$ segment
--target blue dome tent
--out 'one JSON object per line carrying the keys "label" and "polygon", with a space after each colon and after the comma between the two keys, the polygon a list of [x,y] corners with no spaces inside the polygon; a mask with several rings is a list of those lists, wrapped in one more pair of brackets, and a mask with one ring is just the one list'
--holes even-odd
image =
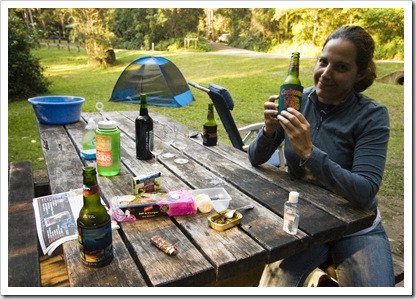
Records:
{"label": "blue dome tent", "polygon": [[171,107],[179,107],[187,105],[195,100],[183,75],[174,63],[164,57],[146,56],[138,59],[130,63],[121,74],[114,87],[110,101],[117,102],[121,102],[140,103],[140,93],[147,93],[148,105]]}

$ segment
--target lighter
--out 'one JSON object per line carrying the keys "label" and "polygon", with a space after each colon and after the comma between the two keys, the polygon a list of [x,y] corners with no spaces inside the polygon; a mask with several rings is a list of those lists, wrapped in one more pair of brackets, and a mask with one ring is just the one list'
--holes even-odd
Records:
{"label": "lighter", "polygon": [[161,250],[165,253],[169,255],[175,255],[177,252],[177,248],[173,245],[161,237],[157,235],[155,236],[154,236],[150,239],[151,243]]}

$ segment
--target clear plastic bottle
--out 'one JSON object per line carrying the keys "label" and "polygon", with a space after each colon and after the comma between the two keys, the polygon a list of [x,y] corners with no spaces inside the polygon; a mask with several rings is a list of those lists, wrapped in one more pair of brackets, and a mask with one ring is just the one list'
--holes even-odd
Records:
{"label": "clear plastic bottle", "polygon": [[83,151],[84,150],[95,149],[96,147],[96,137],[95,137],[97,126],[93,118],[90,118],[85,128],[83,137],[82,142]]}
{"label": "clear plastic bottle", "polygon": [[283,227],[284,231],[292,235],[296,235],[297,233],[299,221],[300,216],[298,208],[298,203],[299,193],[295,191],[290,191],[288,200],[284,205],[284,220]]}
{"label": "clear plastic bottle", "polygon": [[113,176],[119,174],[121,169],[120,141],[120,132],[115,121],[99,121],[98,124],[98,128],[96,132],[96,153],[97,171],[100,175],[105,176]]}

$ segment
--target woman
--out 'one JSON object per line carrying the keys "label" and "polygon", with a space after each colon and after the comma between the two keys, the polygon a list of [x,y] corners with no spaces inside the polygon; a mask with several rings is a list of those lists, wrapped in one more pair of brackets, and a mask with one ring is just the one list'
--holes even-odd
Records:
{"label": "woman", "polygon": [[334,261],[339,286],[394,286],[394,276],[390,245],[380,219],[377,195],[384,171],[389,134],[389,119],[386,107],[359,93],[370,87],[376,77],[373,59],[374,41],[365,30],[357,26],[346,26],[340,28],[331,34],[326,41],[314,70],[314,86],[304,90],[300,111],[290,108],[277,116],[277,96],[272,96],[264,105],[265,127],[251,144],[248,151],[250,162],[255,166],[267,161],[281,142],[285,139],[285,155],[289,171],[292,175],[323,187],[345,198],[357,206],[373,210],[378,215],[370,228],[342,238],[337,241],[312,248],[281,261],[276,270],[279,286],[303,286],[306,276],[330,257]]}

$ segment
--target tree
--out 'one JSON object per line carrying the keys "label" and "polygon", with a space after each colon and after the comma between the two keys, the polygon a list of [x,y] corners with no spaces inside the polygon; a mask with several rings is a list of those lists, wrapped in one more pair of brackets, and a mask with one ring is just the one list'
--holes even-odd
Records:
{"label": "tree", "polygon": [[90,61],[96,61],[104,65],[108,59],[108,50],[112,48],[112,41],[114,38],[114,34],[109,31],[108,25],[114,11],[112,9],[96,8],[69,8],[69,12],[74,23],[74,34],[84,43],[87,54],[90,58]]}
{"label": "tree", "polygon": [[361,24],[368,30],[375,40],[376,44],[375,57],[378,59],[383,58],[400,59],[404,59],[404,10],[396,8],[386,8],[382,9],[367,9],[363,10]]}
{"label": "tree", "polygon": [[44,69],[40,66],[39,59],[30,54],[31,49],[35,47],[35,40],[32,28],[26,26],[21,19],[12,15],[8,19],[8,91],[9,101],[33,96],[37,94],[46,92],[50,83],[42,73]]}
{"label": "tree", "polygon": [[165,50],[163,44],[168,45],[177,42],[183,43],[183,38],[191,34],[196,34],[198,31],[198,26],[201,19],[204,15],[204,10],[197,8],[142,8],[140,9],[116,9],[113,20],[111,22],[110,29],[114,32],[117,39],[117,45],[122,45],[128,48],[133,48],[150,49],[152,43],[163,45],[158,49]]}

